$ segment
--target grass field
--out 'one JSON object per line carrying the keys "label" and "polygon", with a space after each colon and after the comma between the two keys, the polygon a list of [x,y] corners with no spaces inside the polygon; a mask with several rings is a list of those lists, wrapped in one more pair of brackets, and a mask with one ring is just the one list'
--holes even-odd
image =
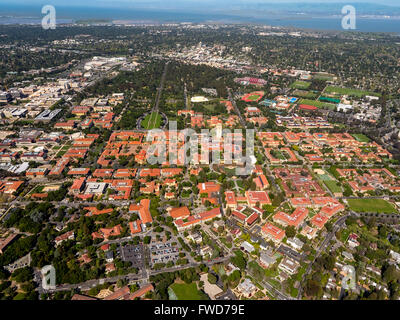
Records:
{"label": "grass field", "polygon": [[311,83],[310,82],[302,81],[295,81],[290,87],[294,89],[308,89],[311,85]]}
{"label": "grass field", "polygon": [[[197,286],[195,283],[185,284],[187,283],[183,284],[173,283],[169,288],[169,292],[170,290],[174,291],[172,296],[177,298],[177,300],[204,300],[204,298],[200,293],[197,288]],[[171,293],[170,296],[171,298]]]}
{"label": "grass field", "polygon": [[271,153],[274,157],[280,160],[285,160],[287,159],[284,152],[283,152],[279,150],[272,150]]}
{"label": "grass field", "polygon": [[314,106],[321,109],[326,109],[335,110],[336,108],[336,106],[334,104],[322,102],[320,101],[305,99],[301,99],[299,102],[299,104],[302,104]]}
{"label": "grass field", "polygon": [[335,179],[331,177],[332,176],[325,171],[325,174],[318,174],[317,176],[319,180],[321,180],[332,193],[342,193],[343,191],[341,187]]}
{"label": "grass field", "polygon": [[250,95],[252,96],[247,97],[247,99],[252,101],[256,101],[261,97],[258,95]]}
{"label": "grass field", "polygon": [[215,104],[206,104],[202,106],[204,107],[204,108],[211,112],[214,112],[215,110]]}
{"label": "grass field", "polygon": [[351,232],[350,230],[346,229],[344,229],[341,233],[341,235],[340,240],[344,243],[346,242]]}
{"label": "grass field", "polygon": [[352,134],[352,135],[356,140],[360,142],[364,142],[366,143],[370,142],[370,139],[366,136],[363,134]]}
{"label": "grass field", "polygon": [[355,96],[360,98],[368,95],[375,96],[381,96],[381,94],[369,91],[359,90],[358,89],[344,88],[332,86],[328,86],[324,91],[326,93],[342,95],[346,95]]}
{"label": "grass field", "polygon": [[324,183],[332,193],[342,193],[342,189],[338,184],[336,181],[332,180],[327,180],[329,181],[324,181]]}
{"label": "grass field", "polygon": [[152,113],[146,116],[142,123],[142,127],[147,130],[156,129],[154,128],[159,128],[161,124],[161,115],[157,112],[152,112]]}
{"label": "grass field", "polygon": [[233,169],[229,168],[224,168],[224,171],[227,176],[231,177],[236,175],[236,170],[234,167]]}
{"label": "grass field", "polygon": [[260,101],[265,94],[265,92],[261,91],[256,91],[258,92],[253,92],[246,95],[242,98],[243,101],[248,102],[256,102]]}
{"label": "grass field", "polygon": [[310,99],[317,98],[318,96],[318,94],[310,91],[299,90],[295,90],[292,94],[297,97],[306,98]]}
{"label": "grass field", "polygon": [[382,199],[349,199],[348,202],[350,209],[356,212],[361,212],[384,213],[397,213],[397,212],[393,205],[387,201],[386,201]]}
{"label": "grass field", "polygon": [[314,75],[313,74],[313,79],[327,81],[332,81],[334,79],[334,75],[332,75],[325,73],[318,73]]}

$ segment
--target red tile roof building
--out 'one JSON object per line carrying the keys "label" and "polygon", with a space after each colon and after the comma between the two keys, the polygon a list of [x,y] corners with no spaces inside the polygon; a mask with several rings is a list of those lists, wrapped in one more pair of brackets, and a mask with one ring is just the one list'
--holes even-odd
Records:
{"label": "red tile roof building", "polygon": [[264,205],[271,205],[272,203],[267,192],[265,191],[246,191],[246,196],[248,205],[251,207],[259,206],[261,207]]}
{"label": "red tile roof building", "polygon": [[272,224],[267,222],[262,228],[262,233],[270,240],[271,240],[276,243],[280,243],[283,239],[285,236],[285,231],[277,227]]}
{"label": "red tile roof building", "polygon": [[267,179],[264,174],[262,174],[258,176],[252,181],[254,181],[256,185],[259,190],[264,190],[268,188],[269,188],[269,183]]}
{"label": "red tile roof building", "polygon": [[18,236],[18,234],[12,233],[12,234],[7,237],[8,238],[0,239],[0,254],[3,254],[7,246],[11,244]]}
{"label": "red tile roof building", "polygon": [[139,216],[142,224],[152,223],[153,220],[150,211],[150,200],[148,199],[142,199],[139,204],[134,204],[130,205],[129,209],[129,213],[137,213]]}
{"label": "red tile roof building", "polygon": [[179,231],[186,230],[184,229],[190,228],[198,224],[200,224],[218,217],[221,217],[221,212],[220,208],[215,208],[213,209],[196,215],[192,215],[185,219],[178,219],[174,221],[174,223]]}
{"label": "red tile roof building", "polygon": [[177,208],[172,208],[169,210],[169,214],[174,220],[179,219],[184,219],[189,217],[190,216],[190,212],[188,208],[186,207],[181,207]]}
{"label": "red tile roof building", "polygon": [[278,212],[278,213],[274,215],[273,220],[278,223],[284,226],[284,227],[289,226],[294,226],[295,228],[299,228],[299,227],[304,221],[307,217],[309,212],[309,209],[300,207],[295,209],[295,210],[292,214],[288,214],[284,212]]}
{"label": "red tile roof building", "polygon": [[220,191],[220,185],[214,182],[207,182],[203,183],[199,183],[197,187],[199,189],[199,193],[202,194],[208,194],[209,198],[211,195],[211,194],[216,193]]}

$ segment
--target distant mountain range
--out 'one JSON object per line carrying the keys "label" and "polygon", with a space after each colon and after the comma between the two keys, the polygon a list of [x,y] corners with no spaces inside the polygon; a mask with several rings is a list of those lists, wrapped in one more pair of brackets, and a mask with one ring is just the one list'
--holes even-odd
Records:
{"label": "distant mountain range", "polygon": [[326,15],[340,14],[344,5],[353,5],[357,10],[357,14],[366,15],[400,15],[400,7],[397,7],[384,5],[368,3],[324,3],[319,3],[252,3],[239,5],[238,8],[243,9],[262,10],[268,12],[276,12],[288,14],[296,14],[300,13],[311,14]]}
{"label": "distant mountain range", "polygon": [[[367,15],[400,15],[400,0],[397,6],[391,6],[378,3],[378,4],[364,2],[346,2],[328,3],[323,1],[314,3],[306,2],[279,2],[276,0],[273,2],[258,0],[152,0],[131,2],[124,0],[110,1],[110,4],[106,4],[106,0],[101,2],[104,6],[146,9],[168,10],[206,12],[211,12],[218,11],[218,13],[226,13],[242,11],[252,11],[273,12],[283,14],[297,14],[299,13],[323,15],[322,14],[332,15],[340,12],[344,5],[352,5],[357,8],[358,14]],[[88,1],[80,6],[90,6]]]}
{"label": "distant mountain range", "polygon": [[145,9],[150,7],[159,9],[162,8],[173,10],[194,10],[198,12],[214,12],[230,14],[234,13],[242,15],[255,14],[259,15],[272,13],[284,15],[298,14],[317,15],[322,15],[329,16],[341,14],[342,8],[346,5],[351,5],[355,7],[358,15],[393,16],[400,16],[400,0],[399,1],[399,6],[393,6],[378,4],[357,2],[355,3],[326,3],[322,2],[318,3],[303,3],[299,2],[281,3],[274,2],[272,3],[258,1],[228,0],[230,1],[212,0],[203,0],[200,4],[196,2],[181,0],[168,2],[167,1],[160,3],[159,0],[155,0],[145,3],[137,3],[132,6]]}

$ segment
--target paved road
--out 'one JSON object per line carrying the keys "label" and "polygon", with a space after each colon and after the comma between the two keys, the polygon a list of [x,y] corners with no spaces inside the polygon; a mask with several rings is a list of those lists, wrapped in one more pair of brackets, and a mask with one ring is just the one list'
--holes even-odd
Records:
{"label": "paved road", "polygon": [[[226,262],[230,259],[230,256],[215,259],[210,261],[198,263],[191,263],[187,265],[180,266],[176,266],[171,268],[159,270],[153,270],[149,272],[134,274],[121,275],[113,277],[107,278],[90,280],[82,283],[74,284],[67,284],[59,285],[54,289],[46,291],[41,287],[41,283],[42,282],[38,281],[40,284],[37,290],[41,293],[46,292],[50,292],[67,291],[79,288],[80,290],[84,291],[89,290],[94,287],[101,284],[108,283],[114,283],[121,279],[127,280],[129,283],[134,282],[145,281],[149,281],[149,276],[155,275],[166,272],[173,272],[193,267],[199,266],[203,263],[209,267],[215,264]],[[37,271],[37,277],[40,277],[40,275]]]}
{"label": "paved road", "polygon": [[164,86],[167,72],[169,61],[165,64],[165,65],[163,73],[161,79],[159,89],[158,87],[157,92],[155,104],[153,109],[152,112],[157,112],[159,109],[159,105],[162,94],[162,93]]}
{"label": "paved road", "polygon": [[242,128],[247,128],[246,123],[243,118],[241,113],[238,107],[237,106],[236,102],[232,95],[231,90],[231,88],[227,88],[228,92],[228,97],[234,108],[236,112],[239,117],[241,124],[244,127]]}
{"label": "paved road", "polygon": [[297,299],[290,297],[273,287],[272,285],[264,281],[260,283],[268,290],[268,291],[274,295],[276,299],[281,300],[297,300]]}
{"label": "paved road", "polygon": [[312,267],[318,257],[325,251],[338,230],[342,228],[344,226],[346,219],[352,215],[353,214],[349,214],[339,218],[333,225],[332,227],[332,231],[327,235],[320,245],[316,252],[315,256],[313,260],[308,266],[303,276],[300,287],[299,288],[298,299],[301,299],[302,293],[302,288],[303,290],[305,280],[308,274],[310,274],[312,270]]}

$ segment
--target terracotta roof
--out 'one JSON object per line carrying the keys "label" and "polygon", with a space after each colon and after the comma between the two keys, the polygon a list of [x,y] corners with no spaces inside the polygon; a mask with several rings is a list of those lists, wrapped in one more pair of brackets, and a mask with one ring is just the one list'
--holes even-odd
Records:
{"label": "terracotta roof", "polygon": [[133,222],[130,222],[129,225],[131,234],[141,233],[140,232],[142,231],[141,226],[141,222],[142,224],[141,220],[137,220]]}
{"label": "terracotta roof", "polygon": [[73,300],[97,300],[96,298],[88,296],[78,294],[74,294],[74,296],[70,299]]}
{"label": "terracotta roof", "polygon": [[104,298],[104,300],[120,300],[124,298],[124,296],[128,295],[130,294],[130,290],[128,286],[126,286],[116,291],[110,295]]}
{"label": "terracotta roof", "polygon": [[175,219],[184,218],[190,216],[190,212],[188,208],[186,207],[181,207],[177,208],[172,208],[169,213],[171,217]]}
{"label": "terracotta roof", "polygon": [[143,224],[151,223],[153,221],[150,210],[150,199],[142,199],[139,205],[134,204],[130,205],[129,210],[130,213],[136,212],[138,213]]}

